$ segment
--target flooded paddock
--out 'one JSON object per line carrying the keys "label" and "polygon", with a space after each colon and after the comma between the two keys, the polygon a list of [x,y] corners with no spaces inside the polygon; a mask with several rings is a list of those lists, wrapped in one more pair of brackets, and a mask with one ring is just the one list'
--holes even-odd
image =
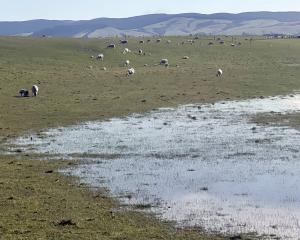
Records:
{"label": "flooded paddock", "polygon": [[10,150],[21,149],[27,152],[43,154],[65,158],[79,157],[84,160],[81,165],[62,171],[64,173],[80,177],[81,181],[95,187],[107,187],[112,195],[119,198],[122,203],[132,205],[141,210],[154,212],[163,219],[175,221],[181,226],[199,226],[207,231],[231,234],[255,232],[261,235],[267,235],[284,239],[300,239],[300,132],[290,127],[257,125],[249,120],[259,113],[288,113],[300,110],[300,95],[278,97],[243,101],[221,102],[211,105],[191,105],[181,106],[175,109],[159,109],[143,115],[134,115],[124,118],[117,118],[101,122],[91,122],[71,127],[48,130],[41,135],[33,135],[20,138],[13,142],[16,146]]}

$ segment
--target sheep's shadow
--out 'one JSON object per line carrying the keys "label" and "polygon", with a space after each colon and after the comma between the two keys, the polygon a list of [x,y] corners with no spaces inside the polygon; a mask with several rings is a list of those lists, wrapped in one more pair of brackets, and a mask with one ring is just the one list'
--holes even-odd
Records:
{"label": "sheep's shadow", "polygon": [[23,98],[28,99],[26,98],[31,98],[33,96],[24,96],[16,95],[12,97],[17,98]]}

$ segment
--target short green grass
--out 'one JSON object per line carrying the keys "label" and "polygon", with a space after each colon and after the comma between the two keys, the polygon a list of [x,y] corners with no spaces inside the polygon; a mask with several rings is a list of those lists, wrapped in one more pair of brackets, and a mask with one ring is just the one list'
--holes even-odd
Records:
{"label": "short green grass", "polygon": [[[122,116],[135,112],[145,112],[157,107],[175,106],[188,103],[214,102],[219,100],[240,99],[289,93],[300,88],[300,40],[255,40],[251,42],[242,38],[238,39],[243,45],[234,48],[230,46],[231,38],[222,37],[227,44],[208,46],[209,38],[201,38],[192,45],[180,43],[189,37],[176,37],[164,38],[158,45],[153,38],[151,43],[139,44],[137,38],[129,38],[129,45],[119,45],[117,39],[41,39],[2,37],[0,41],[0,142],[30,131],[39,131],[45,128],[74,124],[84,121]],[[123,211],[110,214],[118,208],[118,203],[101,193],[96,196],[84,186],[76,185],[76,179],[68,178],[57,174],[57,169],[65,167],[69,163],[58,161],[54,162],[34,161],[22,155],[14,157],[1,156],[0,161],[0,239],[219,239],[219,236],[205,236],[201,231],[189,230],[183,231],[172,228],[170,224],[163,223],[142,214]],[[41,94],[35,98],[18,98],[18,91],[22,88],[30,89],[33,84],[39,84]],[[122,65],[127,58],[137,73],[131,77],[126,77],[126,68]],[[71,219],[75,225],[62,227],[56,224],[63,219]],[[163,58],[169,58],[170,67],[155,66]],[[89,58],[103,52],[106,56],[103,62]],[[225,72],[222,78],[216,78],[216,72],[219,67]],[[117,49],[106,49],[107,44],[113,42],[117,43]],[[126,55],[121,54],[126,46],[134,52]],[[143,49],[146,55],[137,55],[138,49]],[[55,173],[44,173],[51,168]],[[184,60],[182,56],[190,56],[189,60]],[[165,43],[167,39],[171,40],[170,44]],[[102,71],[105,66],[108,71]]]}
{"label": "short green grass", "polygon": [[[197,40],[194,45],[177,45],[187,38],[173,38],[171,44],[162,43],[138,44],[138,39],[129,39],[129,46],[123,46],[117,45],[117,49],[106,49],[107,44],[118,39],[93,40],[71,39],[39,39],[17,38],[0,38],[0,136],[20,134],[30,130],[39,130],[43,128],[76,123],[81,121],[106,118],[125,115],[134,112],[142,112],[164,106],[175,106],[179,104],[195,102],[211,102],[224,99],[233,99],[246,98],[263,95],[273,95],[290,92],[296,89],[300,89],[299,69],[300,59],[300,40],[256,40],[251,43],[241,39],[242,46],[235,48],[230,47],[230,37],[224,46],[218,45],[208,46],[209,39]],[[36,98],[15,98],[22,87],[30,88],[34,84],[38,84],[40,88],[40,96]],[[132,65],[136,70],[136,75],[130,78],[126,77],[126,68],[122,66],[126,59],[130,60]],[[152,66],[160,62],[160,58],[168,58],[170,62],[170,67]],[[90,55],[96,55],[102,51],[106,59],[102,62],[90,59]],[[215,75],[218,68],[222,68],[224,72],[222,79],[218,79]],[[129,47],[134,53],[122,55],[123,47]],[[139,56],[137,52],[139,48],[144,50],[147,56]],[[190,56],[188,60],[181,59],[185,55]],[[107,67],[107,71],[102,70],[103,66]],[[150,67],[143,67],[146,63]]]}

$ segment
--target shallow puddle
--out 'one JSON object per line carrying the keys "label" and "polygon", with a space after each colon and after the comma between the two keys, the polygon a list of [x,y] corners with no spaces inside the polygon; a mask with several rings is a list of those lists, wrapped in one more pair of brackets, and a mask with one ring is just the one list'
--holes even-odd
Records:
{"label": "shallow puddle", "polygon": [[64,173],[79,176],[82,181],[94,187],[104,186],[109,188],[112,195],[120,198],[123,203],[136,205],[144,210],[154,212],[164,219],[177,221],[178,225],[191,226],[199,226],[207,230],[225,233],[241,233],[256,232],[260,235],[275,235],[285,239],[300,239],[300,132],[286,127],[259,126],[249,121],[255,113],[283,113],[300,111],[300,95],[293,96],[259,99],[237,102],[220,102],[213,105],[195,105],[181,106],[175,109],[160,109],[144,115],[135,115],[125,118],[102,122],[91,122],[76,126],[50,130],[41,136],[34,135],[17,139],[15,148],[10,149],[13,151],[17,148],[33,153],[41,153],[64,157],[85,156],[90,160],[86,163],[64,171]]}

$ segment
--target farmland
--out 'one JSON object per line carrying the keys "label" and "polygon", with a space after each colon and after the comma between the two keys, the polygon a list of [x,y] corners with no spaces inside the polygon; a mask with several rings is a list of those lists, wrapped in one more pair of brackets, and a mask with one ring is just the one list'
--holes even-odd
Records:
{"label": "farmland", "polygon": [[[132,113],[143,113],[162,107],[175,107],[182,104],[199,103],[212,103],[223,100],[239,100],[260,97],[290,94],[300,89],[300,41],[296,39],[270,40],[255,38],[252,42],[242,37],[235,39],[242,44],[231,47],[232,39],[227,37],[221,37],[226,44],[220,44],[212,38],[199,38],[192,44],[188,43],[189,37],[175,37],[163,38],[159,44],[153,37],[150,43],[139,44],[139,38],[129,38],[129,43],[125,45],[119,44],[119,39],[49,39],[2,37],[0,42],[0,140],[2,144],[8,140],[30,132],[39,132],[48,128],[73,125],[80,122],[126,116]],[[196,229],[175,230],[170,223],[159,222],[152,216],[145,216],[139,213],[126,211],[110,212],[118,207],[118,202],[106,196],[104,192],[90,192],[86,186],[77,184],[77,178],[68,178],[57,173],[57,170],[77,163],[66,161],[44,161],[32,160],[32,156],[20,153],[13,156],[1,156],[0,165],[0,238],[7,239],[73,239],[77,235],[81,239],[222,239],[226,237],[207,235]],[[33,84],[38,84],[41,92],[37,98],[18,98],[18,91],[22,88],[30,89]],[[135,75],[127,77],[124,62],[128,59],[136,71]],[[256,120],[262,123],[281,121],[278,117],[259,116]],[[161,58],[167,58],[170,63],[168,67],[158,65]],[[298,127],[297,115],[292,115],[292,127]],[[221,78],[216,78],[216,72],[219,67],[225,72]],[[104,53],[104,62],[90,57]],[[62,219],[73,219],[66,227],[61,224]],[[110,43],[116,43],[116,49],[105,48]],[[123,50],[126,46],[133,51],[124,55]],[[145,55],[138,55],[138,49],[142,49]],[[189,59],[182,58],[189,55]],[[208,45],[209,41],[215,44]]]}

